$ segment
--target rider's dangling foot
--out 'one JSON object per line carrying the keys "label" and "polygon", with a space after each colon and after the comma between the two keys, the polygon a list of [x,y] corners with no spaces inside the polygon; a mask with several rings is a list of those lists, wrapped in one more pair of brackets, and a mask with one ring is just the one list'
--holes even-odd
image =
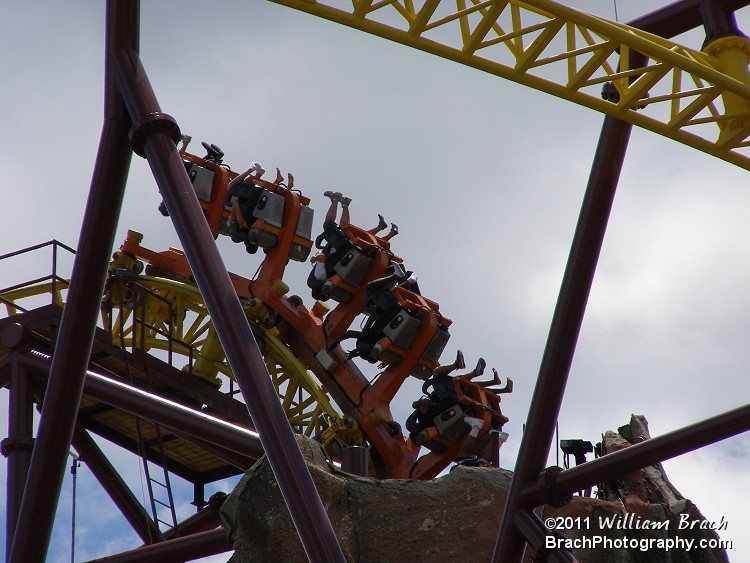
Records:
{"label": "rider's dangling foot", "polygon": [[323,195],[329,198],[332,202],[335,201],[339,201],[342,196],[341,192],[326,191]]}
{"label": "rider's dangling foot", "polygon": [[491,385],[500,384],[501,382],[498,372],[495,368],[492,369],[493,373],[493,379],[491,383],[488,384]]}
{"label": "rider's dangling foot", "polygon": [[389,233],[388,233],[391,237],[397,235],[399,232],[398,226],[396,224],[392,223],[391,224],[391,229]]}
{"label": "rider's dangling foot", "polygon": [[483,357],[482,359],[481,356],[478,361],[477,365],[474,370],[474,376],[478,376],[482,375],[486,366],[486,362]]}
{"label": "rider's dangling foot", "polygon": [[344,207],[348,207],[351,202],[351,198],[345,197],[340,194],[338,194],[338,200],[341,204]]}
{"label": "rider's dangling foot", "polygon": [[458,350],[457,353],[455,364],[456,369],[461,369],[465,368],[465,363],[464,356],[461,350]]}
{"label": "rider's dangling foot", "polygon": [[387,223],[384,218],[383,215],[379,214],[378,215],[379,219],[378,230],[382,230],[386,228],[387,227]]}

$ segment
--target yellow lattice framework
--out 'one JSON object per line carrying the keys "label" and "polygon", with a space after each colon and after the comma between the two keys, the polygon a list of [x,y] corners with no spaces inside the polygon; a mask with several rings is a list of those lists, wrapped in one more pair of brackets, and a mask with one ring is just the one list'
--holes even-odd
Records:
{"label": "yellow lattice framework", "polygon": [[[218,374],[234,379],[207,308],[197,287],[179,281],[149,276],[138,276],[130,278],[112,278],[107,296],[107,307],[103,307],[104,325],[112,332],[114,344],[128,348],[140,348],[148,351],[159,350],[190,359],[190,364],[183,369],[218,387],[222,385]],[[316,437],[323,430],[321,417],[324,413],[338,421],[342,418],[331,405],[327,393],[281,340],[275,328],[264,326],[269,314],[260,300],[252,300],[243,306],[258,341],[269,373],[290,423],[297,432]]]}
{"label": "yellow lattice framework", "polygon": [[[654,35],[546,0],[533,0],[525,2],[497,0],[426,0],[420,3],[407,0],[353,1],[271,0],[278,3],[449,59],[596,110],[668,137],[746,169],[750,169],[750,127],[750,78],[747,67],[750,50],[750,42],[742,37],[723,38],[712,43],[703,51],[692,50]],[[608,81],[616,87],[618,101],[602,100],[602,87]]]}

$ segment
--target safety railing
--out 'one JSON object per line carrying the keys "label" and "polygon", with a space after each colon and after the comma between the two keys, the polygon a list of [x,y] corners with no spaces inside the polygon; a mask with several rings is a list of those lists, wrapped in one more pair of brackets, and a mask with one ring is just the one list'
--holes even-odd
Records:
{"label": "safety railing", "polygon": [[[5,254],[0,257],[0,294],[0,304],[4,305],[5,315],[0,311],[0,317],[23,313],[46,304],[56,304],[62,306],[69,283],[69,272],[72,268],[72,260],[75,255],[75,250],[56,240],[43,243]],[[40,277],[33,274],[45,263],[49,264],[49,269]],[[49,258],[39,259],[45,251],[49,252]]]}
{"label": "safety railing", "polygon": [[[187,375],[193,376],[194,363],[200,354],[197,346],[179,337],[176,323],[172,321],[180,314],[173,300],[134,280],[128,280],[127,284],[113,282],[102,301],[102,328],[112,335],[114,345],[132,353],[138,350],[157,358],[170,366],[179,369]],[[232,378],[228,377],[229,390],[224,392],[231,397],[240,392]],[[164,314],[154,316],[153,311],[161,308]]]}

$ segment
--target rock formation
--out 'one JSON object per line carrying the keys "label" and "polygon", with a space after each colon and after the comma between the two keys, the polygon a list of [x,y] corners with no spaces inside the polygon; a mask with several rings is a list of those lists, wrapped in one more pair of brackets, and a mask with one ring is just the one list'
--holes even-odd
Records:
{"label": "rock formation", "polygon": [[[565,531],[570,539],[604,537],[618,545],[629,538],[630,547],[624,549],[600,548],[574,549],[573,553],[580,562],[635,563],[729,563],[724,549],[697,549],[701,539],[715,542],[720,538],[713,528],[722,524],[708,522],[692,502],[684,498],[668,480],[661,463],[623,475],[618,479],[599,485],[599,499],[575,497],[571,503],[559,509],[544,507],[544,517],[569,517],[587,524]],[[605,433],[601,447],[603,456],[651,438],[644,416],[632,415],[629,424],[619,428],[617,432],[609,431]],[[665,546],[674,546],[667,551]]]}
{"label": "rock formation", "polygon": [[[433,481],[379,480],[358,477],[342,472],[328,462],[319,443],[299,436],[299,444],[347,560],[366,563],[413,562],[445,563],[458,561],[483,562],[491,558],[512,473],[503,469],[462,467]],[[684,541],[704,538],[719,539],[715,531],[697,525],[690,530],[678,529],[681,521],[706,522],[698,509],[669,483],[661,466],[657,465],[628,474],[600,487],[606,500],[577,496],[563,508],[539,507],[536,512],[543,518],[568,518],[581,524],[567,527],[565,534],[571,541],[602,536],[621,543],[628,537],[631,544],[625,548],[573,546],[572,553],[581,563],[727,563],[726,553],[722,549],[686,550]],[[246,473],[221,509],[223,525],[232,539],[235,552],[229,563],[300,562],[307,560],[269,464],[263,459]],[[604,436],[603,451],[612,452],[649,437],[645,418],[633,415],[630,424]],[[665,541],[679,539],[683,549],[664,550]],[[531,561],[531,549],[527,549],[526,561]],[[642,550],[650,542],[650,549]]]}

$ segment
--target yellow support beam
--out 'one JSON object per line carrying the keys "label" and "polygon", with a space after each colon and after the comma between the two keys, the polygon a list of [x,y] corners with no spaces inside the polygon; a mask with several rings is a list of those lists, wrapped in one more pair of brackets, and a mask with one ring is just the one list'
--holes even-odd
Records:
{"label": "yellow support beam", "polygon": [[[750,40],[738,37],[713,43],[703,52],[693,50],[660,37],[547,0],[421,0],[351,1],[322,0],[270,0],[277,3],[448,59],[621,119],[750,170],[750,75],[747,64],[750,53]],[[601,87],[606,82],[613,82],[620,100],[612,102],[601,99]],[[633,69],[627,65],[637,57],[640,61]]]}

